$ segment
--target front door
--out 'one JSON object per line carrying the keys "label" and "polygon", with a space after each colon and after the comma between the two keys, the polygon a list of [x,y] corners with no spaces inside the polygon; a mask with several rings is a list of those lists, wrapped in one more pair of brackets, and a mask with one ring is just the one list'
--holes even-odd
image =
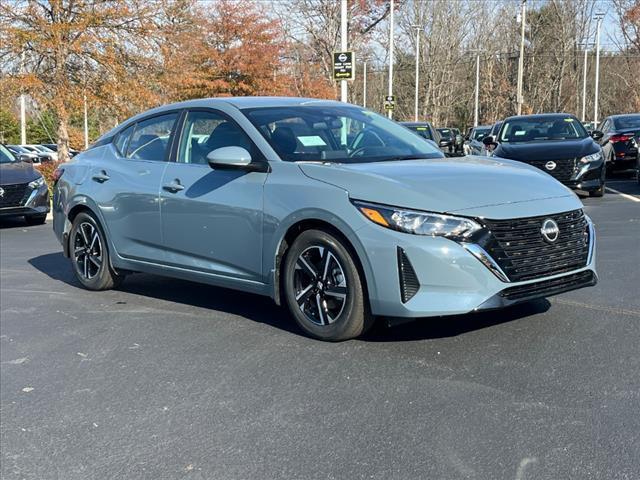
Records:
{"label": "front door", "polygon": [[218,148],[230,146],[243,147],[251,153],[253,160],[257,160],[260,153],[240,127],[225,114],[212,110],[193,110],[186,113],[175,160],[168,164],[161,183],[161,211],[163,238],[168,264],[237,279],[263,281],[262,272],[263,187],[267,177],[266,173],[231,170],[214,170],[208,165],[207,154]]}

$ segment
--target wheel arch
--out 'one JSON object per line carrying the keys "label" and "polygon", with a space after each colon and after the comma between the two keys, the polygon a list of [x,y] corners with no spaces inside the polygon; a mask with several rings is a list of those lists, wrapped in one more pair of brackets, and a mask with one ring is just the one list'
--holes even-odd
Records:
{"label": "wheel arch", "polygon": [[73,222],[77,215],[83,212],[87,212],[93,216],[102,230],[105,237],[106,245],[109,251],[109,261],[112,268],[114,267],[113,258],[117,253],[114,246],[106,224],[97,206],[89,197],[83,196],[79,196],[74,199],[65,215],[66,217],[62,244],[65,257],[70,257],[70,251],[69,236]]}
{"label": "wheel arch", "polygon": [[365,255],[365,250],[353,231],[345,225],[339,226],[325,219],[317,217],[311,217],[298,220],[287,227],[286,231],[282,234],[277,247],[274,260],[273,289],[273,298],[277,305],[281,305],[283,288],[281,267],[291,243],[303,232],[312,229],[327,231],[341,240],[352,255],[364,284],[365,299],[370,308],[369,300],[375,289],[375,283],[371,267]]}

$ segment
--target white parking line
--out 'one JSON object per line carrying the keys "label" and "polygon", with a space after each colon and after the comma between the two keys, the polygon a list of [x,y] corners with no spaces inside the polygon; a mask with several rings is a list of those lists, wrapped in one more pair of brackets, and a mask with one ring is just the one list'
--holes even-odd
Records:
{"label": "white parking line", "polygon": [[606,187],[606,190],[617,194],[629,200],[636,202],[640,202],[640,198],[637,197],[629,194],[623,193],[619,191],[609,187]]}

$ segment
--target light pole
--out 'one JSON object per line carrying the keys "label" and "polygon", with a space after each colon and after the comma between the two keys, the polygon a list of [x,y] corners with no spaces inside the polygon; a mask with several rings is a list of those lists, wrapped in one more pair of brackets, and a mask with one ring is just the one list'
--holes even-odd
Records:
{"label": "light pole", "polygon": [[367,64],[365,61],[363,64],[363,107],[366,108],[367,100]]}
{"label": "light pole", "polygon": [[[26,138],[26,100],[25,95],[23,90],[20,96],[20,108],[21,130],[21,144],[23,145],[27,143]],[[23,76],[25,72],[25,54],[24,49],[21,55],[21,69]]]}
{"label": "light pole", "polygon": [[87,105],[86,84],[86,59],[83,62],[83,96],[84,118],[84,136],[85,150],[87,150],[89,146],[88,121],[88,109]]}
{"label": "light pole", "polygon": [[476,51],[476,71],[475,94],[474,118],[474,127],[477,127],[479,122],[479,90],[480,84],[479,80],[480,76],[480,51]]}
{"label": "light pole", "polygon": [[[394,34],[394,0],[390,0],[390,13],[389,48],[389,69],[388,92],[388,96],[393,96],[393,74],[394,52],[394,44],[393,40]],[[388,109],[388,118],[392,118],[393,113],[392,109]]]}
{"label": "light pole", "polygon": [[419,102],[419,75],[420,43],[420,32],[423,26],[419,25],[411,25],[416,31],[416,41],[415,64],[415,110],[414,119],[417,123],[418,120]]}
{"label": "light pole", "polygon": [[519,59],[518,69],[517,88],[517,115],[522,115],[522,107],[524,102],[522,90],[523,90],[523,80],[524,58],[525,31],[526,21],[526,0],[522,0],[521,7],[521,39]]}
{"label": "light pole", "polygon": [[583,43],[582,45],[584,49],[583,75],[582,101],[582,122],[586,122],[586,98],[587,76],[587,69],[588,55],[589,47],[594,44]]}
{"label": "light pole", "polygon": [[[348,28],[347,15],[347,0],[341,0],[341,51],[343,52],[347,51],[347,32]],[[348,98],[348,91],[347,80],[341,80],[341,102],[347,102]]]}
{"label": "light pole", "polygon": [[596,35],[596,56],[595,79],[594,116],[594,126],[593,124],[594,131],[598,126],[598,106],[599,84],[599,72],[600,50],[600,35],[601,23],[603,18],[605,14],[601,12],[595,13],[595,18],[597,22]]}

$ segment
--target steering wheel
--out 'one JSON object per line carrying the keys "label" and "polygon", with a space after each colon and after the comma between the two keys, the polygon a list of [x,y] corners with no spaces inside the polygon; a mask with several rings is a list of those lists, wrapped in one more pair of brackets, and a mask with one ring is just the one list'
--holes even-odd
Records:
{"label": "steering wheel", "polygon": [[354,158],[362,156],[364,156],[364,151],[369,147],[364,146],[362,147],[357,148],[348,154],[349,159],[350,158]]}
{"label": "steering wheel", "polygon": [[[385,144],[381,137],[373,130],[363,130],[358,133],[351,146],[357,145],[364,137],[365,133],[366,134],[372,135],[379,144],[378,146],[384,146]],[[353,158],[357,156],[361,156],[365,149],[370,146],[360,146],[362,147],[357,147],[351,152],[348,155],[349,158]]]}

